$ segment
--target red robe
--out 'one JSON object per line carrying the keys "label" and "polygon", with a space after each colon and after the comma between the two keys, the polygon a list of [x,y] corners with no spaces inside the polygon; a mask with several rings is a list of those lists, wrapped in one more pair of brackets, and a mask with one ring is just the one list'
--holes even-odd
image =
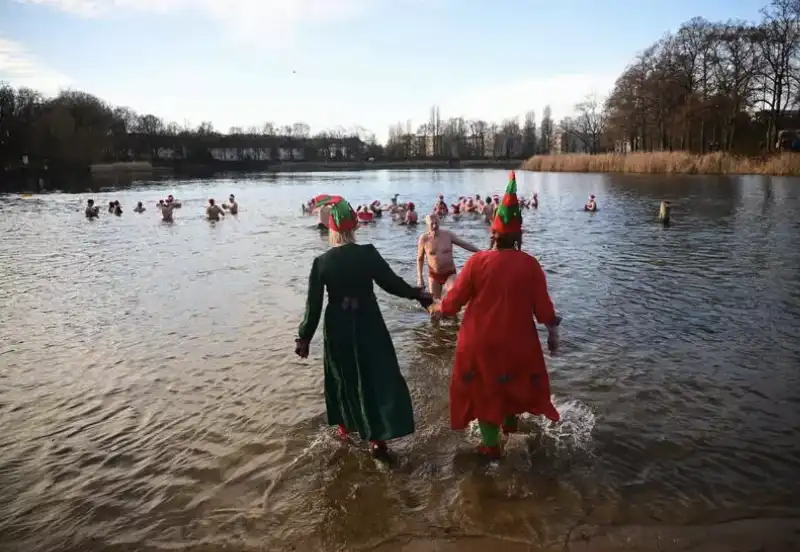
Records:
{"label": "red robe", "polygon": [[455,316],[466,303],[466,309],[459,329],[450,392],[451,427],[455,430],[464,429],[474,419],[500,425],[506,416],[528,412],[557,422],[560,416],[551,402],[549,381],[541,345],[534,320],[549,326],[555,322],[555,310],[548,293],[545,275],[537,260],[525,252],[514,250],[493,250],[479,252],[471,256],[456,279],[454,286],[441,301],[441,311],[448,316]]}

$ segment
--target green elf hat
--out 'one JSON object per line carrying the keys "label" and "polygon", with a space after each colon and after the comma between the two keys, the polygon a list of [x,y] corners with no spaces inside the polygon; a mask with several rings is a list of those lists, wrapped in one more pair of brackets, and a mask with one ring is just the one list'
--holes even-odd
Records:
{"label": "green elf hat", "polygon": [[515,172],[512,170],[509,175],[509,181],[501,204],[498,206],[494,220],[491,227],[492,231],[503,234],[508,233],[520,233],[522,229],[522,221],[521,210],[517,195],[517,189]]}
{"label": "green elf hat", "polygon": [[352,230],[357,226],[357,217],[355,212],[347,201],[340,197],[332,206],[329,217],[329,229],[340,233]]}

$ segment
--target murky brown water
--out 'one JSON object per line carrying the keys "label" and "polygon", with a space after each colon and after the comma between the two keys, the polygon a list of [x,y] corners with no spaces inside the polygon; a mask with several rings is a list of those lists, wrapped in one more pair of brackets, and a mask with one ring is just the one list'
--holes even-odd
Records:
{"label": "murky brown water", "polygon": [[[426,211],[440,191],[450,196],[503,191],[502,170],[299,175],[174,183],[93,196],[100,204],[118,198],[127,209],[123,217],[86,221],[80,211],[87,194],[0,198],[0,336],[0,551],[188,550],[359,550],[414,539],[416,550],[433,549],[437,538],[498,536],[524,544],[563,546],[575,525],[685,525],[751,517],[793,517],[800,509],[798,418],[800,403],[800,184],[786,179],[658,179],[581,175],[520,175],[521,194],[539,190],[542,207],[526,216],[526,249],[541,257],[563,322],[563,353],[548,362],[562,425],[546,428],[530,419],[527,436],[513,436],[502,464],[482,467],[471,454],[477,436],[450,432],[447,417],[448,380],[456,327],[434,327],[413,304],[382,295],[380,300],[416,405],[418,434],[395,444],[399,463],[390,471],[375,464],[362,450],[343,448],[324,425],[320,340],[316,338],[309,361],[299,361],[292,353],[311,259],[325,250],[326,242],[298,212],[301,201],[319,192],[341,193],[355,203],[399,192]],[[386,219],[358,236],[377,245],[398,272],[413,281],[417,230],[394,227]],[[172,226],[161,223],[153,208],[141,216],[130,212],[137,199],[151,203],[170,192],[185,201]],[[242,205],[240,216],[211,225],[202,216],[203,201],[235,192]],[[480,244],[488,243],[485,227],[478,220],[462,220],[450,228]],[[665,230],[652,221],[662,196],[673,200],[675,225]],[[591,216],[579,210],[588,192],[597,193],[601,211]]]}

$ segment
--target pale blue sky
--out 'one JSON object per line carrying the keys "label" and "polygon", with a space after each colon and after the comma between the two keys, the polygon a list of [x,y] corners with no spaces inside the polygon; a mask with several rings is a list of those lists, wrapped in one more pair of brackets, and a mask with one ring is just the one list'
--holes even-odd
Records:
{"label": "pale blue sky", "polygon": [[0,79],[53,92],[64,86],[90,91],[111,102],[180,122],[211,120],[220,131],[236,126],[306,122],[315,130],[360,124],[384,139],[389,124],[410,118],[415,126],[425,121],[430,104],[440,104],[443,117],[459,115],[497,120],[535,110],[538,118],[546,104],[551,104],[556,118],[568,114],[573,104],[589,93],[605,94],[621,70],[641,50],[694,15],[712,20],[755,19],[766,0],[571,0],[559,3],[532,0],[129,0],[0,0]]}

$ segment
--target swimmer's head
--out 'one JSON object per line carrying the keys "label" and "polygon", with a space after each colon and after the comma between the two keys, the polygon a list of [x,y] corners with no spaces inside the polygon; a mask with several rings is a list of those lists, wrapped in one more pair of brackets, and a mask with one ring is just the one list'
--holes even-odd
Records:
{"label": "swimmer's head", "polygon": [[209,205],[214,206],[215,204],[215,200],[213,198],[209,198]]}
{"label": "swimmer's head", "polygon": [[230,194],[229,197],[229,201],[234,201],[235,199],[235,198],[234,194]]}
{"label": "swimmer's head", "polygon": [[594,200],[595,198],[595,194],[594,196],[593,194],[589,196],[590,201],[591,200]]}
{"label": "swimmer's head", "polygon": [[109,207],[113,207],[114,205],[114,201],[110,201],[109,203]]}
{"label": "swimmer's head", "polygon": [[137,203],[137,207],[142,207],[143,205],[144,204],[140,201],[138,202]]}
{"label": "swimmer's head", "polygon": [[439,217],[434,214],[430,214],[425,217],[425,222],[429,229],[435,232],[439,230]]}
{"label": "swimmer's head", "polygon": [[94,200],[92,199],[88,199],[87,201],[87,205],[89,206],[93,206],[94,204]]}
{"label": "swimmer's head", "polygon": [[407,205],[408,210],[410,211],[414,211],[415,209],[415,205],[413,202],[409,202]]}

